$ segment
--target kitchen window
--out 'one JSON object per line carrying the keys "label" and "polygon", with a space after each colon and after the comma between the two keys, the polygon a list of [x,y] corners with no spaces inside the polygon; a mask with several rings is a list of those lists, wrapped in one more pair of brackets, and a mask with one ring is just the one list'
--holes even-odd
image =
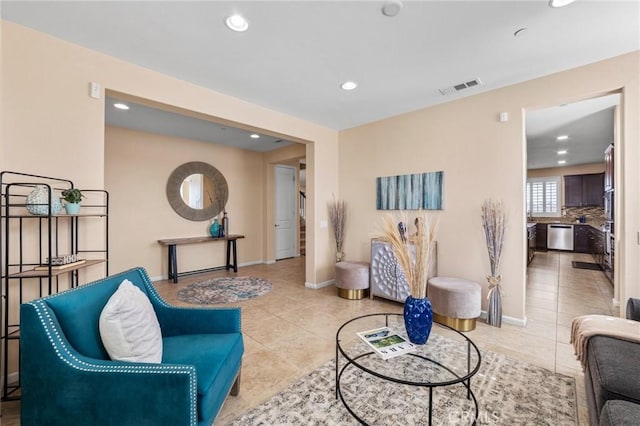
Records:
{"label": "kitchen window", "polygon": [[560,202],[560,179],[559,175],[554,177],[532,178],[527,180],[526,185],[526,189],[527,211],[530,216],[535,217],[558,217],[561,215]]}

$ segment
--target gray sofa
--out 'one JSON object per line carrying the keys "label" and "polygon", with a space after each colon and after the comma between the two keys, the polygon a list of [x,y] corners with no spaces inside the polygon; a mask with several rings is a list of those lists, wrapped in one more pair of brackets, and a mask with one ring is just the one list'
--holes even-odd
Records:
{"label": "gray sofa", "polygon": [[[585,382],[589,421],[591,426],[632,426],[640,425],[640,344],[607,336],[596,335],[590,338],[587,345],[587,362],[585,372]],[[627,318],[640,322],[640,299],[629,299],[627,306]]]}

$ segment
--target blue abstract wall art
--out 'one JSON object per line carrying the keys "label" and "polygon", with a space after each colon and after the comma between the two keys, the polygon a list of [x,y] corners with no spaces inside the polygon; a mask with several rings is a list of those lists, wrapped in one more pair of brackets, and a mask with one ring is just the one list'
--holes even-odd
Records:
{"label": "blue abstract wall art", "polygon": [[376,210],[417,210],[421,209],[430,210],[442,210],[444,206],[443,191],[444,193],[444,171],[438,171],[406,175],[379,177],[376,180],[377,193],[376,198]]}

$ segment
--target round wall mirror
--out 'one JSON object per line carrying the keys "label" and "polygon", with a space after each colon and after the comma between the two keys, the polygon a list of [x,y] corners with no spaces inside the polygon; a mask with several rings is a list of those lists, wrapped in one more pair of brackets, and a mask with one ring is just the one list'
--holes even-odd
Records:
{"label": "round wall mirror", "polygon": [[222,211],[228,200],[228,186],[224,177],[215,167],[203,162],[188,162],[175,169],[168,178],[166,190],[168,201],[172,207],[180,216],[193,221],[203,221],[211,219]]}

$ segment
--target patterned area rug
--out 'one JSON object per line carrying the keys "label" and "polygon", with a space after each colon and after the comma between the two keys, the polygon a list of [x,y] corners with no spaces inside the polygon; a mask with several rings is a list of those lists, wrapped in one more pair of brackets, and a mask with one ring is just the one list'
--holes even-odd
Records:
{"label": "patterned area rug", "polygon": [[[572,377],[561,375],[494,352],[482,351],[482,363],[480,369],[471,381],[471,387],[476,396],[479,406],[478,425],[548,425],[561,426],[577,424],[577,409],[575,381]],[[335,361],[330,361],[266,402],[231,422],[232,425],[359,425],[335,396]],[[428,425],[428,389],[388,383],[365,373],[355,367],[349,367],[342,376],[341,383],[342,392],[352,409],[370,425]],[[433,425],[472,425],[474,412],[472,400],[466,399],[466,389],[461,384],[434,389]],[[446,351],[447,338],[432,335],[428,344],[441,344]],[[411,357],[405,355],[400,357],[406,364],[406,368],[411,368]],[[340,359],[340,367],[345,361]]]}
{"label": "patterned area rug", "polygon": [[200,282],[193,283],[178,291],[178,299],[185,302],[195,304],[216,304],[231,303],[257,297],[268,293],[272,288],[272,283],[262,278],[250,277],[219,277]]}

